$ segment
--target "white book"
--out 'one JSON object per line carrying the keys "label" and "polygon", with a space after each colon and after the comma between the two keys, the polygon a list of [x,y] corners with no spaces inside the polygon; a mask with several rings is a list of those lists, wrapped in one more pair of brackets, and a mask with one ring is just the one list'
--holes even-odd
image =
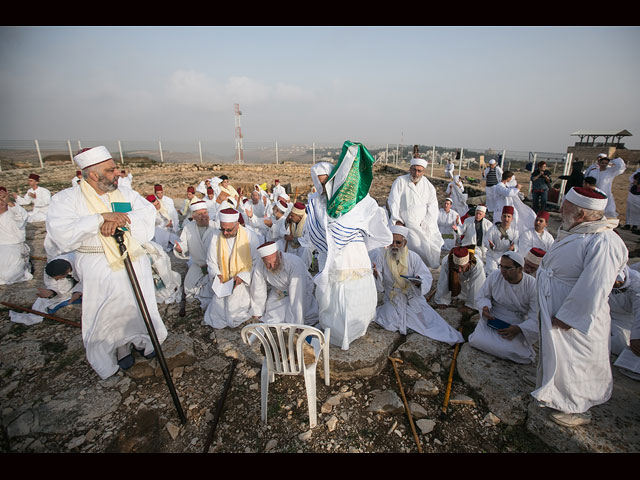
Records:
{"label": "white book", "polygon": [[222,283],[216,274],[212,287],[214,292],[218,298],[223,298],[228,296],[233,293],[234,282],[233,278],[226,282]]}
{"label": "white book", "polygon": [[623,350],[613,365],[640,374],[640,356],[635,355],[628,347]]}

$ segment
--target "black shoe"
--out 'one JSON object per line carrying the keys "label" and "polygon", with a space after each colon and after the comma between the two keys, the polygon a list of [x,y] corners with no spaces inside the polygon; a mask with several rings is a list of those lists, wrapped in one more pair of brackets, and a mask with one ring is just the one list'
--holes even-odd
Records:
{"label": "black shoe", "polygon": [[640,234],[640,229],[637,227],[635,227],[631,229],[631,233],[636,234]]}
{"label": "black shoe", "polygon": [[145,349],[144,348],[140,349],[136,348],[134,344],[133,348],[135,351],[146,359],[151,359],[155,357],[156,355],[155,351],[152,351],[150,354],[146,355],[144,353]]}
{"label": "black shoe", "polygon": [[124,358],[118,360],[118,364],[122,370],[127,370],[132,367],[135,362],[134,358],[132,354],[130,354],[123,357]]}
{"label": "black shoe", "polygon": [[627,224],[623,226],[622,229],[625,230],[629,230],[631,228],[630,225]]}
{"label": "black shoe", "polygon": [[150,353],[151,354],[145,355],[144,354],[144,358],[150,360],[148,359],[152,359],[156,357],[156,353],[155,350]]}

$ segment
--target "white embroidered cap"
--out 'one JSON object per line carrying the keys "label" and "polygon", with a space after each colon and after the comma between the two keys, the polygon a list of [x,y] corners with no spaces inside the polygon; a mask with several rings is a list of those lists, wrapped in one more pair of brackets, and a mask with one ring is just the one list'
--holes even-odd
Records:
{"label": "white embroidered cap", "polygon": [[273,242],[268,242],[264,244],[257,248],[257,252],[258,252],[261,258],[272,254],[278,251],[277,243]]}
{"label": "white embroidered cap", "polygon": [[85,151],[74,156],[73,159],[77,166],[81,169],[83,169],[113,158],[107,148],[103,146],[98,146]]}

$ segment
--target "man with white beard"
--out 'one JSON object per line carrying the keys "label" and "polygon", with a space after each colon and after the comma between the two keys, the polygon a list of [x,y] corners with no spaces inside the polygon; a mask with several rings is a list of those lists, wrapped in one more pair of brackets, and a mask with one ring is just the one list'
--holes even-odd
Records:
{"label": "man with white beard", "polygon": [[519,235],[518,240],[517,250],[524,255],[533,248],[537,248],[546,251],[550,249],[555,240],[552,235],[548,232],[546,228],[548,224],[550,216],[548,212],[540,210],[536,216],[533,228],[529,228]]}
{"label": "man with white beard", "polygon": [[207,255],[207,269],[213,292],[213,297],[206,310],[204,318],[205,323],[214,328],[237,327],[251,317],[251,299],[250,290],[251,278],[254,266],[261,260],[257,253],[257,249],[260,245],[259,240],[255,233],[245,228],[239,224],[239,212],[233,209],[225,209],[219,212],[220,231],[212,236]]}
{"label": "man with white beard", "polygon": [[247,217],[247,223],[249,224],[259,231],[263,237],[266,237],[269,229],[264,221],[266,216],[268,218],[268,207],[269,203],[266,196],[261,195],[260,191],[254,189],[251,193],[250,201],[245,203],[244,208],[246,212],[250,208],[251,211],[246,213]]}
{"label": "man with white beard", "polygon": [[603,215],[609,199],[600,192],[574,186],[565,196],[561,208],[562,226],[553,245],[543,258],[536,276],[539,306],[540,332],[540,359],[538,365],[536,390],[531,393],[543,406],[554,409],[550,416],[553,421],[564,426],[575,426],[587,423],[591,420],[589,408],[604,403],[611,397],[612,389],[609,341],[611,326],[608,298],[618,273],[628,261],[628,252],[624,243],[613,230],[618,224],[618,219],[608,219]]}
{"label": "man with white beard", "polygon": [[26,242],[26,226],[28,218],[28,212],[20,206],[10,200],[7,190],[4,186],[0,186],[0,285],[12,284],[18,282],[32,280],[31,265],[29,257],[30,249]]}
{"label": "man with white beard", "polygon": [[178,233],[179,229],[179,216],[174,203],[173,199],[165,195],[162,185],[158,184],[154,184],[154,193],[155,197],[159,200],[163,207],[168,213],[172,223],[171,228],[173,231],[173,233]]}
{"label": "man with white beard", "polygon": [[184,279],[184,287],[186,300],[199,299],[202,310],[206,310],[213,296],[210,279],[207,269],[207,259],[211,238],[217,234],[217,228],[214,223],[209,217],[205,201],[194,202],[190,207],[192,212],[193,221],[186,224],[181,233],[179,242],[174,245],[174,254],[178,259],[187,260],[188,269]]}
{"label": "man with white beard", "polygon": [[474,216],[466,218],[462,226],[456,230],[457,235],[456,239],[456,243],[464,247],[474,248],[475,257],[481,262],[485,262],[487,246],[486,248],[483,242],[488,232],[493,226],[492,222],[486,218],[487,207],[481,205],[476,206]]}
{"label": "man with white beard", "polygon": [[33,209],[28,214],[27,223],[41,222],[46,220],[47,213],[51,198],[51,194],[49,190],[39,185],[40,176],[32,173],[28,178],[29,189],[28,190],[24,197],[20,197],[16,194],[12,194],[17,205],[23,206],[33,204]]}
{"label": "man with white beard", "polygon": [[442,250],[449,251],[455,246],[456,238],[456,232],[462,225],[458,212],[452,209],[452,198],[446,198],[444,202],[443,208],[440,209],[438,215],[438,227],[444,241],[442,248]]}
{"label": "man with white beard", "polygon": [[607,205],[605,209],[605,216],[608,218],[617,218],[618,214],[616,210],[615,200],[612,191],[612,184],[615,177],[624,173],[626,169],[626,165],[622,158],[609,159],[605,153],[600,153],[597,159],[597,165],[590,166],[584,173],[584,177],[594,177],[596,180],[596,187],[602,191],[607,195],[608,199]]}
{"label": "man with white beard", "polygon": [[428,162],[420,158],[412,158],[409,173],[399,177],[393,182],[388,198],[388,205],[390,213],[390,221],[392,225],[404,225],[410,230],[407,240],[409,249],[418,253],[425,264],[430,268],[437,268],[440,262],[440,252],[444,241],[438,228],[438,203],[435,188],[427,178],[423,176]]}
{"label": "man with white beard", "polygon": [[[509,251],[500,258],[500,270],[490,273],[476,297],[476,307],[482,314],[474,331],[468,338],[469,344],[475,348],[500,358],[523,364],[534,363],[536,355],[533,346],[538,340],[537,304],[535,279],[523,272],[524,257],[517,252]],[[509,325],[501,325],[496,322],[505,322]]]}
{"label": "man with white beard", "polygon": [[426,301],[425,296],[432,286],[432,277],[429,270],[417,254],[407,248],[408,228],[399,225],[390,227],[393,235],[393,243],[385,249],[381,248],[372,253],[372,261],[376,286],[379,292],[384,292],[384,304],[377,308],[375,321],[388,331],[396,331],[403,335],[407,334],[409,329],[429,338],[447,343],[451,345],[464,342],[462,334],[451,327]]}
{"label": "man with white beard", "polygon": [[465,247],[454,247],[450,253],[443,258],[441,266],[436,290],[434,300],[438,308],[445,308],[451,303],[454,298],[463,302],[466,309],[477,310],[476,303],[476,296],[484,283],[486,278],[482,262],[477,260],[472,250]]}
{"label": "man with white beard", "polygon": [[82,318],[82,334],[88,361],[103,380],[117,373],[119,368],[128,369],[135,362],[131,352],[131,346],[149,358],[155,353],[139,308],[117,243],[113,236],[117,229],[127,229],[124,234],[126,253],[130,258],[152,323],[160,344],[167,338],[167,331],[158,311],[151,266],[144,245],[153,238],[156,213],[154,207],[136,192],[126,187],[119,187],[115,163],[107,149],[102,146],[82,150],[73,158],[84,173],[79,188],[73,187],[63,190],[52,197],[46,225],[51,240],[64,252],[75,251],[75,268],[83,285]]}
{"label": "man with white beard", "polygon": [[296,255],[279,251],[276,242],[266,242],[256,249],[262,261],[256,264],[252,276],[250,288],[253,320],[259,320],[265,323],[292,323],[302,325],[315,325],[318,321],[318,305],[313,294],[314,286],[313,280],[302,260]]}
{"label": "man with white beard", "polygon": [[498,269],[500,260],[503,254],[509,251],[515,251],[519,236],[518,232],[512,224],[514,210],[514,206],[504,206],[502,209],[501,222],[494,224],[488,232],[483,241],[483,245],[486,249],[485,264],[485,274],[488,275]]}

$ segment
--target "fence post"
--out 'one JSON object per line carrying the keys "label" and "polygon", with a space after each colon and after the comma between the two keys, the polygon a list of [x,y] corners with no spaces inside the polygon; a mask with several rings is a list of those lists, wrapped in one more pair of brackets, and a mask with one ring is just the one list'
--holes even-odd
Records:
{"label": "fence post", "polygon": [[315,143],[314,141],[312,145],[313,157],[313,164],[315,164]]}
{"label": "fence post", "polygon": [[82,150],[81,142],[78,140],[78,150]]}
{"label": "fence post", "polygon": [[35,143],[39,160],[41,168],[43,168],[44,167],[42,158],[39,146],[38,140],[36,138]]}
{"label": "fence post", "polygon": [[458,175],[461,175],[461,169],[463,158],[463,154],[464,148],[461,148],[460,153],[459,171]]}
{"label": "fence post", "polygon": [[399,146],[397,143],[396,147],[395,164],[396,168],[398,164],[399,150]]}
{"label": "fence post", "polygon": [[[563,171],[563,176],[565,176],[569,175],[569,168],[572,162],[573,153],[568,153],[565,159],[565,163]],[[557,205],[561,205],[563,194],[567,182],[566,178],[561,181],[560,189],[558,197],[558,200]]]}
{"label": "fence post", "polygon": [[385,163],[387,166],[388,162],[389,146],[389,144],[386,144],[386,148]]}
{"label": "fence post", "polygon": [[278,143],[276,140],[275,145],[276,162],[277,165],[279,163],[278,154]]}
{"label": "fence post", "polygon": [[74,164],[73,157],[72,148],[71,150],[70,140],[67,140],[67,143],[70,156],[72,165]]}
{"label": "fence post", "polygon": [[500,165],[503,170],[504,168],[504,163],[506,156],[506,150],[503,150],[502,158],[501,163],[501,165]]}
{"label": "fence post", "polygon": [[157,142],[159,143],[159,149],[161,161],[163,164],[164,162],[162,150],[161,141]]}
{"label": "fence post", "polygon": [[431,177],[433,177],[434,168],[435,160],[435,144],[432,148],[432,158],[431,173]]}
{"label": "fence post", "polygon": [[122,141],[118,140],[119,151],[121,160],[121,164],[124,166],[123,152],[122,151],[121,142]]}
{"label": "fence post", "polygon": [[199,147],[200,162],[201,164],[203,163],[202,150],[201,145],[201,141],[198,141]]}

